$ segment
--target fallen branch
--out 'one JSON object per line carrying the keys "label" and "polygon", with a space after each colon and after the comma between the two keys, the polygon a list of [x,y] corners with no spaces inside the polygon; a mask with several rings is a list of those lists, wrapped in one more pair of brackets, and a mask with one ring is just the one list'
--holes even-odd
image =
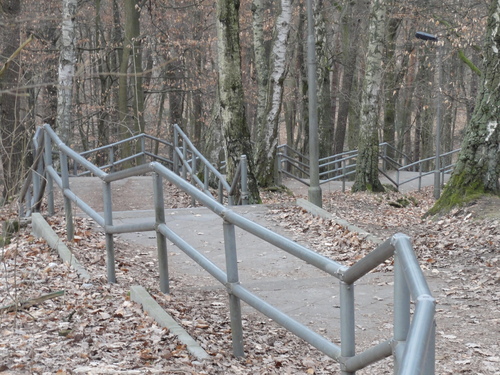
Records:
{"label": "fallen branch", "polygon": [[53,292],[39,297],[26,300],[19,303],[15,303],[0,307],[0,313],[5,312],[11,312],[28,308],[41,303],[49,299],[56,298],[60,296],[64,295],[65,291],[61,290],[59,291]]}

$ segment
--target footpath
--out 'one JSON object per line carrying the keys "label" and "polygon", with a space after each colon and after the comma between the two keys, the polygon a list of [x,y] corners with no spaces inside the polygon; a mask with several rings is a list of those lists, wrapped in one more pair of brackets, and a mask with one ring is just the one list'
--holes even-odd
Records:
{"label": "footpath", "polygon": [[[247,288],[293,318],[334,341],[340,340],[340,312],[339,281],[302,261],[246,232],[236,228],[236,236],[240,281]],[[393,273],[371,273],[359,280],[355,286],[356,325],[361,341],[367,344],[387,339],[392,335]],[[222,218],[203,207],[170,209],[165,211],[168,226],[221,269],[225,269]],[[113,223],[118,224],[137,223],[154,220],[151,177],[132,177],[112,185],[114,207],[124,208],[128,204],[127,209],[113,212]],[[224,294],[226,289],[172,243],[168,242],[169,277],[181,276],[187,283],[179,287],[186,293],[196,290],[219,290]],[[98,191],[100,180],[93,178],[73,178],[70,187],[81,198],[97,210],[102,206],[102,196]],[[267,205],[236,206],[233,211],[286,237],[288,235],[277,222],[271,222],[266,216],[269,209]],[[156,258],[156,232],[135,232],[118,235],[126,242],[148,252],[151,258]],[[307,197],[307,186],[292,179],[284,183],[298,197]],[[264,316],[243,303],[242,312],[250,319],[262,320]],[[342,182],[332,182],[321,186],[325,191],[342,188]],[[438,287],[429,280],[431,291]],[[419,187],[407,184],[408,189]],[[166,195],[164,199],[176,199]],[[433,183],[427,178],[426,184]]]}

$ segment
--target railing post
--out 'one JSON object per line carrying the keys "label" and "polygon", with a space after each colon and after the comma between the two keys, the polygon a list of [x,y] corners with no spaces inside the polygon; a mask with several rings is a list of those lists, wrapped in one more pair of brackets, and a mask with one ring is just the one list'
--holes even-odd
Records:
{"label": "railing post", "polygon": [[[192,159],[191,166],[191,184],[194,186],[196,186],[196,181],[194,177],[197,173],[197,164],[195,152],[194,154],[192,151],[191,156],[191,161]],[[193,206],[196,204],[196,201],[194,197],[192,196],[191,198],[191,202]]]}
{"label": "railing post", "polygon": [[434,375],[435,373],[435,332],[436,326],[434,321],[429,338],[426,349],[426,353],[425,362],[423,368],[423,373],[427,375]]}
{"label": "railing post", "polygon": [[[220,204],[223,204],[223,186],[221,181],[219,181],[218,184],[218,200]],[[228,205],[232,205],[233,200],[232,197],[228,195]]]}
{"label": "railing post", "polygon": [[146,159],[145,150],[146,149],[145,142],[145,138],[143,134],[140,139],[141,155],[140,159],[140,163],[142,164],[146,163]]}
{"label": "railing post", "polygon": [[111,165],[110,170],[112,172],[116,171],[115,170],[114,161],[115,163],[114,154],[114,148],[112,145],[109,149],[108,160],[109,158],[109,164]]}
{"label": "railing post", "polygon": [[[107,278],[109,283],[116,283],[115,264],[114,244],[113,233],[107,233],[106,227],[105,230],[106,245],[107,259]],[[104,210],[104,214],[105,226],[113,226],[112,208],[111,182],[104,182],[103,195]]]}
{"label": "railing post", "polygon": [[346,162],[347,162],[344,156],[342,154],[342,159],[343,159],[341,163],[342,167],[342,192],[345,192],[346,182]]}
{"label": "railing post", "polygon": [[[47,197],[47,208],[49,216],[54,215],[54,205],[53,184],[53,180],[49,173],[46,173],[46,177],[47,181],[46,183]],[[51,137],[47,134],[45,134],[44,139],[45,147],[44,154],[45,164],[46,168],[53,165],[52,156],[52,144]]]}
{"label": "railing post", "polygon": [[240,160],[241,166],[241,191],[242,205],[248,205],[249,203],[248,181],[248,170],[247,157],[246,155],[242,155]]}
{"label": "railing post", "polygon": [[[159,269],[160,285],[160,290],[164,293],[169,294],[169,279],[168,264],[167,241],[165,236],[157,230],[156,237],[157,235],[157,249]],[[155,215],[156,219],[156,225],[165,224],[164,197],[163,192],[163,179],[156,171],[153,176],[154,190]]]}
{"label": "railing post", "polygon": [[[348,284],[342,281],[340,283],[340,313],[341,335],[341,356],[345,359],[355,355],[355,321],[354,316],[355,312],[354,305],[354,284]],[[341,371],[341,375],[351,375],[355,372]]]}
{"label": "railing post", "polygon": [[404,351],[404,343],[407,339],[410,323],[410,292],[405,278],[404,271],[399,259],[397,252],[395,253],[394,268],[394,332],[393,332],[395,344],[394,363],[394,373],[395,375],[399,374],[399,363]]}
{"label": "railing post", "polygon": [[177,175],[179,175],[179,157],[177,153],[177,151],[179,148],[179,137],[178,132],[175,125],[174,126],[174,140],[173,159],[173,172]]}
{"label": "railing post", "polygon": [[399,192],[400,180],[400,168],[397,168],[396,173],[396,177],[397,189]]}
{"label": "railing post", "polygon": [[64,205],[66,224],[66,229],[67,233],[66,236],[68,241],[73,241],[74,237],[74,230],[72,213],[72,209],[71,200],[65,196],[65,192],[70,189],[69,183],[69,179],[68,160],[67,155],[60,151],[61,176],[62,186],[62,190],[64,201]]}
{"label": "railing post", "polygon": [[280,186],[282,185],[282,181],[281,162],[281,152],[277,152],[276,154],[275,163],[275,182],[276,186]]}
{"label": "railing post", "polygon": [[[227,280],[228,286],[231,284],[238,284],[239,280],[237,258],[235,232],[234,225],[224,220],[223,226],[225,249]],[[241,306],[240,299],[233,294],[229,293],[230,320],[233,346],[233,354],[237,357],[244,357],[243,340],[243,332],[241,316]]]}
{"label": "railing post", "polygon": [[204,168],[204,189],[207,190],[208,190],[209,186],[209,170],[207,165],[205,165]]}
{"label": "railing post", "polygon": [[[183,154],[182,159],[183,157],[182,163],[184,166],[184,163],[187,163],[187,148],[185,143],[183,139],[183,144],[182,148]],[[185,181],[187,178],[187,168],[183,167],[182,170],[182,177]]]}
{"label": "railing post", "polygon": [[[43,174],[43,160],[39,160],[36,165],[36,169],[32,171],[33,192],[33,196],[25,200],[26,204],[26,209],[32,212],[32,208],[34,208],[38,202],[33,200],[36,199],[40,196],[40,192],[42,188],[41,177]],[[36,158],[40,154],[41,150],[44,146],[42,143],[44,139],[44,132],[38,127],[36,134],[39,136],[36,138],[34,154]]]}

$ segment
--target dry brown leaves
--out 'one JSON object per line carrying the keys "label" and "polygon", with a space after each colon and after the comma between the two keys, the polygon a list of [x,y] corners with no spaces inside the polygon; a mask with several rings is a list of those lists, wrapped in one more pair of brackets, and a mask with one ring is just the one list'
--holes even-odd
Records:
{"label": "dry brown leaves", "polygon": [[[211,290],[188,294],[182,293],[183,277],[171,279],[173,293],[167,297],[158,291],[157,267],[149,249],[139,249],[139,257],[131,257],[128,243],[117,241],[116,248],[118,284],[107,284],[106,279],[104,238],[88,219],[76,218],[76,240],[68,245],[92,275],[92,281],[84,282],[41,241],[31,236],[28,229],[21,232],[11,244],[1,249],[0,306],[36,297],[53,291],[65,290],[64,296],[46,301],[30,308],[0,315],[0,370],[7,374],[136,374],[159,373],[186,374],[329,374],[340,373],[338,365],[264,317],[260,321],[244,320],[246,358],[236,360],[231,353],[230,327],[225,293]],[[335,216],[350,222],[384,239],[397,232],[403,232],[411,236],[423,268],[433,287],[433,294],[438,299],[437,322],[437,374],[500,374],[499,345],[499,238],[498,221],[478,219],[472,207],[455,211],[437,220],[422,220],[422,215],[432,203],[429,191],[413,194],[416,203],[404,208],[396,208],[387,204],[402,197],[398,194],[374,195],[370,194],[330,193],[326,195],[324,207]],[[291,204],[293,198],[285,194],[268,192],[264,196],[265,203],[273,205],[268,218],[288,231],[292,238],[348,266],[368,253],[374,245],[330,220],[317,218]],[[211,356],[209,361],[199,362],[165,329],[160,327],[127,297],[131,284],[140,284],[146,287],[163,307],[190,333]],[[389,360],[359,373],[364,374],[388,374],[392,372]],[[65,237],[63,220],[53,217],[50,222],[61,238]],[[392,264],[388,263],[377,271],[390,271]],[[190,205],[190,200],[182,198],[182,204]]]}

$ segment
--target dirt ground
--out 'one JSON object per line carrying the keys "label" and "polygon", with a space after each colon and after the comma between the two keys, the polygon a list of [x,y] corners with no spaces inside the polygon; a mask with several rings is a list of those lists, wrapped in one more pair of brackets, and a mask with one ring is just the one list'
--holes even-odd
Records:
{"label": "dirt ground", "polygon": [[[40,241],[26,234],[1,250],[0,306],[56,290],[66,290],[65,299],[51,300],[27,309],[0,314],[0,374],[135,374],[156,373],[179,374],[340,374],[338,365],[264,317],[255,315],[244,316],[246,358],[237,360],[232,356],[225,294],[214,290],[199,290],[188,295],[182,292],[185,279],[180,275],[171,280],[173,292],[169,297],[158,292],[156,268],[146,249],[139,251],[143,259],[131,259],[129,242],[117,241],[117,266],[120,284],[109,285],[105,279],[104,240],[88,219],[77,218],[77,241],[70,245],[78,258],[93,276],[92,281],[84,283]],[[357,194],[328,191],[323,194],[324,208],[332,214],[384,239],[399,231],[410,235],[425,275],[437,286],[432,292],[437,301],[436,374],[500,374],[500,249],[500,198],[487,197],[439,218],[421,219],[433,202],[431,189],[416,193]],[[277,225],[288,233],[290,238],[340,262],[352,264],[374,247],[358,236],[335,224],[335,220],[316,218],[293,204],[298,196],[283,193],[263,193],[266,203],[273,205],[267,216],[270,226]],[[164,307],[200,344],[212,358],[202,363],[191,357],[175,337],[157,325],[128,299],[128,286],[139,282],[145,286]],[[115,188],[113,210],[152,209],[152,188],[139,179],[132,179]],[[74,181],[71,187],[93,203],[98,211],[103,199],[99,191],[85,189],[82,183]],[[192,200],[166,185],[165,196],[171,207],[187,207]],[[392,360],[388,359],[357,373],[360,374],[392,374]],[[51,219],[52,225],[64,239],[64,227],[61,217]],[[408,206],[398,208],[391,203],[410,198]],[[381,322],[380,331],[390,330],[384,318],[373,316]],[[377,271],[390,273],[393,266],[389,263]],[[359,335],[363,336],[363,327],[357,327]]]}

